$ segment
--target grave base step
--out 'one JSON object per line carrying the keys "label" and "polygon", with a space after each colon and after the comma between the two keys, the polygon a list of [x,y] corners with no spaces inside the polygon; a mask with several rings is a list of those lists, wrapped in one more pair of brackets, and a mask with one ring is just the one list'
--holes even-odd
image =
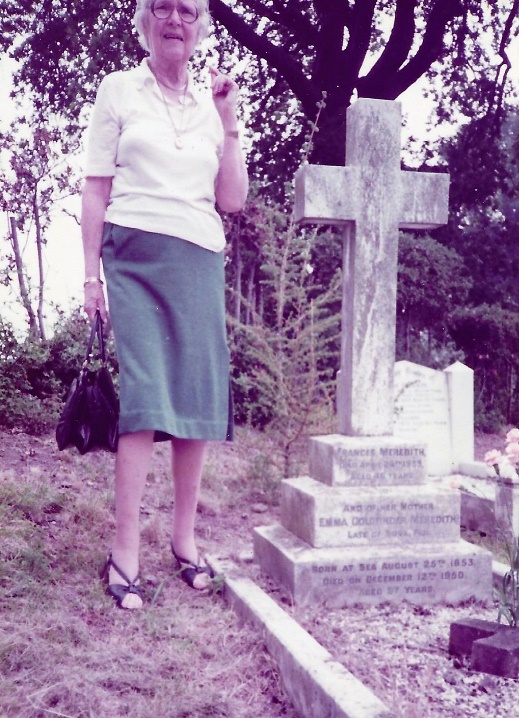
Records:
{"label": "grave base step", "polygon": [[254,529],[254,555],[262,570],[287,590],[297,605],[315,604],[321,602],[335,608],[358,604],[377,605],[384,602],[407,600],[414,604],[424,605],[445,602],[456,604],[474,597],[478,600],[491,599],[492,581],[492,557],[489,552],[462,540],[441,544],[324,548],[313,548],[280,525]]}
{"label": "grave base step", "polygon": [[348,487],[328,486],[309,477],[300,477],[282,481],[281,508],[281,523],[287,530],[315,548],[385,545],[396,546],[435,543],[439,544],[455,542],[460,539],[460,491],[432,483],[419,486],[378,486]]}

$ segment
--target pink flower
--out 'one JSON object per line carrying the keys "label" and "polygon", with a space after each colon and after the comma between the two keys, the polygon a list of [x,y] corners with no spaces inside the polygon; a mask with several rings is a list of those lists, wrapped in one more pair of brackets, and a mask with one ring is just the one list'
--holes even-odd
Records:
{"label": "pink flower", "polygon": [[507,457],[511,463],[515,466],[519,463],[519,442],[512,442],[507,445],[505,450]]}
{"label": "pink flower", "polygon": [[494,466],[494,465],[498,464],[502,457],[502,453],[496,449],[486,452],[484,459],[485,463],[490,466]]}
{"label": "pink flower", "polygon": [[511,443],[515,443],[519,442],[519,428],[512,428],[506,435],[506,442],[507,444]]}

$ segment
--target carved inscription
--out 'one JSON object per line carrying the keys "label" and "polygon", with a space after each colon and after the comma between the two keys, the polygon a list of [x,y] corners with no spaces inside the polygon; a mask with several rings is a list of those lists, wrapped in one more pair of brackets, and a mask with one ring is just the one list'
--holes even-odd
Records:
{"label": "carved inscription", "polygon": [[422,470],[426,461],[426,452],[424,448],[416,447],[368,447],[364,448],[338,448],[336,459],[338,468],[343,472],[354,477],[356,483],[369,485],[378,482],[401,483],[412,483],[416,476],[416,472]]}
{"label": "carved inscription", "polygon": [[322,565],[316,564],[312,566],[312,573],[318,575],[313,579],[325,587],[351,587],[359,597],[374,596],[391,599],[402,598],[416,594],[432,594],[437,591],[442,592],[447,582],[451,583],[462,582],[466,579],[466,571],[474,569],[475,563],[473,557],[449,559],[421,559],[405,561],[391,561],[383,560],[366,563],[358,563]]}
{"label": "carved inscription", "polygon": [[399,398],[396,408],[396,421],[399,435],[414,438],[421,435],[424,427],[429,431],[449,431],[447,382],[444,373],[406,363],[397,364],[395,374],[395,381]]}
{"label": "carved inscription", "polygon": [[428,447],[428,469],[431,474],[440,475],[451,472],[451,425],[447,376],[444,372],[422,367],[406,362],[397,362],[395,366],[395,408],[394,435],[406,441],[424,441]]}
{"label": "carved inscription", "polygon": [[456,537],[459,529],[459,515],[444,502],[437,505],[431,501],[392,501],[387,503],[360,503],[356,504],[344,503],[340,506],[334,507],[333,515],[323,515],[318,518],[318,529],[325,535],[340,530],[345,540],[387,543],[394,539],[402,539],[408,542],[433,538],[438,540],[446,535],[450,537]]}

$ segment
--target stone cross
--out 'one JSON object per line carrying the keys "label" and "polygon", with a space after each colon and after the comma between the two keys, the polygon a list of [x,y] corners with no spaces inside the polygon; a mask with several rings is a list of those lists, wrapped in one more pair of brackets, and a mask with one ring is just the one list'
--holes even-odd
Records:
{"label": "stone cross", "polygon": [[342,337],[341,342],[341,367],[337,395],[339,433],[352,436],[391,436],[393,428],[393,374],[395,358],[395,341],[398,235],[399,228],[423,229],[436,227],[447,222],[448,208],[449,176],[444,173],[422,173],[400,170],[401,106],[399,102],[361,98],[347,109],[346,166],[303,165],[296,175],[295,216],[302,223],[344,225]]}

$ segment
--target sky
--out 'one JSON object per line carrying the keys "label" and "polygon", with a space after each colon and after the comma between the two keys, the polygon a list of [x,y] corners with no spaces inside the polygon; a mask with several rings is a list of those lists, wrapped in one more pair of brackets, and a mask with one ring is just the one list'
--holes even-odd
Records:
{"label": "sky", "polygon": [[[83,266],[80,231],[77,222],[57,207],[50,230],[44,256],[45,266],[45,294],[47,300],[58,305],[67,312],[80,304],[83,293]],[[402,132],[402,146],[410,135],[424,138],[427,124],[432,108],[429,102],[424,99],[422,86],[418,82],[399,98],[402,105],[404,124]],[[0,130],[5,128],[15,113],[14,102],[8,97],[12,86],[13,61],[4,56],[0,58]],[[11,322],[22,332],[25,322],[25,314],[13,297],[13,293],[0,286],[1,316]],[[513,64],[510,80],[519,88],[519,37],[516,37],[509,49],[509,56]],[[80,211],[80,202],[78,197],[67,201],[67,210],[79,217]],[[34,242],[26,246],[26,260],[29,267],[35,267]],[[5,236],[8,226],[8,219],[5,214],[0,213],[0,237]],[[48,318],[46,327],[50,330],[53,323],[53,310],[48,306],[46,313]]]}

